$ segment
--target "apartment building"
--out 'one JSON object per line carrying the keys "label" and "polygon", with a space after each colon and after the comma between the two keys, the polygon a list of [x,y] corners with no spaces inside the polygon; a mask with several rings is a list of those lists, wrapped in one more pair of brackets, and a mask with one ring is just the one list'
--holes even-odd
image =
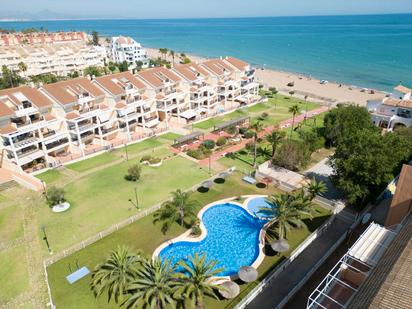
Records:
{"label": "apartment building", "polygon": [[48,44],[60,42],[73,42],[82,41],[86,43],[90,40],[85,32],[36,32],[24,33],[18,32],[16,33],[4,33],[0,35],[0,46],[10,46],[21,45]]}
{"label": "apartment building", "polygon": [[73,152],[81,153],[83,155],[89,150],[96,147],[108,145],[110,140],[116,138],[119,131],[119,125],[116,113],[107,103],[105,93],[98,87],[86,78],[82,77],[43,86],[40,90],[51,99],[55,103],[54,108],[57,115],[65,120]]}
{"label": "apartment building", "polygon": [[147,68],[149,65],[149,60],[147,56],[146,50],[142,48],[141,44],[137,42],[133,39],[129,37],[119,36],[121,37],[112,37],[110,44],[110,56],[112,60],[117,63],[120,63],[126,60],[130,68],[136,68],[136,62],[142,62],[143,66],[141,67]]}
{"label": "apartment building", "polygon": [[196,115],[190,109],[190,98],[189,94],[185,89],[184,81],[174,72],[163,67],[159,67],[141,71],[136,75],[148,88],[148,94],[150,97],[154,97],[160,120],[165,122],[167,127],[174,116],[178,120],[184,119],[189,120],[194,119]]}
{"label": "apartment building", "polygon": [[228,57],[224,60],[238,70],[238,75],[235,77],[239,76],[241,80],[240,84],[241,88],[241,94],[244,100],[249,103],[255,101],[258,95],[259,89],[259,84],[255,80],[255,70],[251,66],[251,65],[243,61],[233,57]]}
{"label": "apartment building", "polygon": [[[11,70],[17,72],[24,77],[48,73],[51,73],[60,76],[65,76],[76,71],[81,74],[84,69],[90,66],[94,66],[103,67],[106,56],[106,52],[104,48],[99,46],[92,46],[82,41],[74,42],[63,42],[43,44],[26,44],[6,46],[0,49],[0,66],[6,65]],[[20,71],[19,63],[24,63],[27,67],[26,71]]]}
{"label": "apartment building", "polygon": [[159,123],[159,119],[156,105],[156,101],[148,96],[148,90],[146,85],[129,72],[123,72],[117,74],[109,75],[96,78],[93,82],[105,92],[108,98],[109,104],[115,109],[119,124],[120,129],[130,142],[139,130],[144,131],[147,129],[154,129]]}
{"label": "apartment building", "polygon": [[412,125],[412,89],[411,89],[401,85],[395,87],[393,94],[385,98],[381,101],[376,101],[370,100],[367,104],[367,108],[371,115],[372,120],[375,125],[385,129],[392,130],[398,127],[408,127]]}
{"label": "apartment building", "polygon": [[190,92],[190,109],[198,115],[210,115],[216,113],[218,109],[224,109],[224,106],[219,106],[217,91],[217,78],[198,64],[192,63],[190,64],[183,64],[174,66],[173,70],[177,75],[181,76],[187,85],[186,89]]}
{"label": "apartment building", "polygon": [[9,89],[0,91],[0,125],[1,147],[3,154],[2,158],[7,160],[3,164],[10,163],[26,171],[31,171],[49,166],[54,164],[56,159],[62,154],[68,152],[70,147],[67,131],[64,130],[64,123],[53,114],[52,107],[52,101],[38,90],[25,86]]}

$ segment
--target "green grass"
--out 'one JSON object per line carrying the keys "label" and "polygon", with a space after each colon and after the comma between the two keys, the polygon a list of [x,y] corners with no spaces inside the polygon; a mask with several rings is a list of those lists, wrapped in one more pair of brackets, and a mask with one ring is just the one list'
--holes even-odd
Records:
{"label": "green grass", "polygon": [[19,206],[13,205],[0,209],[0,242],[12,241],[13,240],[23,236],[23,210]]}
{"label": "green grass", "polygon": [[[153,225],[153,216],[148,216],[112,234],[76,253],[67,257],[48,267],[48,274],[54,302],[57,307],[72,308],[119,308],[113,303],[107,304],[107,299],[104,295],[96,300],[90,290],[90,275],[72,285],[68,284],[65,278],[69,273],[69,265],[74,268],[76,261],[82,266],[86,266],[92,270],[114,249],[118,246],[125,245],[135,250],[142,249],[149,257],[155,249],[162,243],[181,234],[185,230],[176,224],[172,226],[171,230],[164,236],[160,231],[160,225]],[[223,184],[216,184],[206,193],[194,192],[192,198],[198,202],[198,210],[208,203],[221,199],[242,194],[269,194],[277,191],[274,189],[269,190],[265,189],[259,189],[254,186],[242,182],[238,172]],[[304,240],[310,232],[302,230],[296,230],[290,238],[292,246]],[[275,266],[278,257],[266,258],[259,270],[261,275]],[[216,302],[208,298],[206,301],[207,308],[221,308],[230,304],[228,301]],[[253,285],[242,285],[242,291],[251,288]],[[316,224],[320,225],[320,219]],[[323,211],[326,217],[327,212]]]}
{"label": "green grass", "polygon": [[181,134],[173,133],[174,132],[170,132],[159,136],[160,139],[163,139],[168,141],[172,141],[172,142],[177,138],[182,136]]}
{"label": "green grass", "polygon": [[67,169],[73,170],[77,172],[84,172],[105,164],[108,164],[119,159],[118,158],[113,152],[107,152],[102,154],[101,154],[88,159],[67,165],[66,166]]}
{"label": "green grass", "polygon": [[52,169],[42,173],[35,176],[48,184],[55,183],[59,181],[62,177],[63,175],[56,169]]}
{"label": "green grass", "polygon": [[18,246],[20,247],[11,248],[6,250],[0,251],[0,276],[1,280],[0,297],[0,307],[2,302],[6,302],[16,297],[23,292],[28,289],[29,285],[29,279],[27,270],[26,259],[26,252],[24,246]]}
{"label": "green grass", "polygon": [[7,197],[1,194],[0,195],[0,203],[3,202],[5,202],[7,199]]}
{"label": "green grass", "polygon": [[161,167],[143,167],[141,178],[137,183],[124,180],[129,164],[133,164],[137,159],[117,164],[95,172],[79,179],[65,186],[66,198],[71,203],[71,208],[67,212],[55,214],[45,205],[40,208],[40,223],[45,225],[50,243],[54,251],[58,251],[97,233],[111,225],[135,214],[136,210],[128,200],[134,197],[134,188],[137,188],[140,207],[147,208],[169,197],[169,193],[179,188],[184,189],[189,188],[210,176],[195,163],[180,157],[176,157],[165,161]]}

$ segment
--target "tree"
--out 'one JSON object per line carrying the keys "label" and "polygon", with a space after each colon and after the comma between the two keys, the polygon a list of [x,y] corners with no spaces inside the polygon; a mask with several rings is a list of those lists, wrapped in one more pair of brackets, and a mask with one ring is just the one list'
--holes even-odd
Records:
{"label": "tree", "polygon": [[306,144],[301,141],[293,140],[288,139],[284,141],[279,148],[277,152],[273,161],[273,164],[295,171],[301,168],[306,166],[310,158],[311,153]]}
{"label": "tree", "polygon": [[271,152],[272,161],[275,157],[277,147],[284,138],[285,137],[285,133],[284,131],[274,130],[273,131],[266,135],[265,137],[266,141],[270,143],[272,148],[272,154]]}
{"label": "tree", "polygon": [[169,54],[172,58],[172,62],[174,66],[175,60],[175,51],[171,50],[170,49]]}
{"label": "tree", "polygon": [[102,75],[101,69],[98,67],[94,66],[90,66],[84,69],[84,75],[89,75],[91,77],[98,77]]}
{"label": "tree", "polygon": [[128,298],[123,304],[128,308],[166,308],[170,306],[174,307],[175,303],[172,297],[175,290],[176,282],[173,278],[175,269],[171,266],[169,261],[165,260],[163,261],[158,258],[143,261],[141,266],[137,270],[134,279],[130,284],[127,292],[131,295]]}
{"label": "tree", "polygon": [[142,261],[141,253],[137,254],[131,253],[127,247],[120,247],[116,250],[112,251],[104,263],[98,265],[92,274],[91,288],[96,298],[106,291],[109,303],[113,296],[115,301],[117,304],[126,293],[129,286],[136,276],[136,271]]}
{"label": "tree", "polygon": [[143,62],[139,60],[140,61],[136,61],[136,67],[137,71],[140,71],[141,70],[143,66]]}
{"label": "tree", "polygon": [[195,212],[196,202],[190,199],[190,194],[186,192],[183,192],[179,189],[172,193],[172,200],[165,202],[160,209],[155,212],[154,217],[154,223],[160,221],[164,222],[161,229],[163,233],[166,233],[167,231],[173,223],[178,222],[182,227],[185,219],[189,219],[195,217]]}
{"label": "tree", "polygon": [[300,137],[307,146],[311,152],[313,152],[321,148],[325,145],[325,139],[321,136],[318,134],[317,130],[311,129],[313,130],[299,130],[298,132]]}
{"label": "tree", "polygon": [[108,68],[112,74],[116,71],[117,67],[115,63],[111,62],[108,63]]}
{"label": "tree", "polygon": [[60,78],[54,74],[52,73],[46,73],[42,74],[36,75],[30,77],[31,81],[37,84],[46,84],[55,83],[62,79],[63,78]]}
{"label": "tree", "polygon": [[124,61],[120,63],[119,62],[118,67],[120,72],[125,72],[129,70],[129,69],[127,61]]}
{"label": "tree", "polygon": [[268,223],[267,234],[269,238],[287,239],[287,232],[294,228],[300,228],[306,226],[302,219],[305,217],[311,218],[311,209],[312,205],[308,199],[306,199],[299,194],[289,194],[285,193],[283,194],[273,195],[267,199],[267,207],[262,207],[259,212],[266,217],[270,218]]}
{"label": "tree", "polygon": [[166,60],[166,57],[168,50],[167,48],[160,48],[159,51],[162,56],[163,54],[164,60]]}
{"label": "tree", "polygon": [[253,163],[253,167],[256,168],[257,164],[257,145],[258,133],[262,131],[263,129],[263,124],[259,121],[255,121],[250,127],[251,131],[252,129],[254,133],[253,138],[254,152]]}
{"label": "tree", "polygon": [[20,71],[21,72],[22,72],[24,76],[26,76],[26,72],[28,68],[26,64],[24,62],[20,62],[18,63],[18,67]]}
{"label": "tree", "polygon": [[300,111],[300,107],[296,104],[295,104],[290,107],[289,108],[289,113],[292,113],[293,117],[292,120],[292,124],[290,134],[290,138],[291,138],[294,127],[295,118],[296,114],[298,114]]}
{"label": "tree", "polygon": [[402,137],[407,140],[412,144],[412,127],[406,127],[402,128],[398,128],[394,133],[397,135]]}
{"label": "tree", "polygon": [[400,170],[402,163],[410,159],[412,152],[412,144],[406,139],[394,133],[387,133],[383,136],[379,131],[367,129],[362,129],[349,135],[340,137],[338,141],[335,153],[331,158],[331,165],[334,170],[333,180],[337,187],[342,190],[345,194],[349,203],[360,209],[386,186]]}
{"label": "tree", "polygon": [[350,136],[353,133],[364,129],[373,130],[377,131],[378,129],[374,127],[371,121],[370,116],[366,108],[352,105],[346,106],[342,105],[338,105],[338,107],[333,109],[325,115],[324,120],[324,136],[328,144],[335,146],[340,140],[346,136]]}
{"label": "tree", "polygon": [[59,188],[55,186],[51,186],[53,187],[48,188],[47,193],[46,191],[48,201],[49,201],[50,206],[54,206],[64,202],[65,200],[65,191],[63,188]]}
{"label": "tree", "polygon": [[191,59],[187,57],[184,57],[183,60],[183,64],[187,64],[191,63]]}
{"label": "tree", "polygon": [[0,80],[0,89],[3,89],[16,87],[23,83],[24,83],[25,80],[14,71],[8,69],[6,65],[2,65],[2,77]]}
{"label": "tree", "polygon": [[306,187],[307,193],[308,191],[309,199],[312,201],[316,196],[317,195],[325,193],[327,190],[327,188],[325,182],[321,181],[318,181],[313,177],[311,181]]}
{"label": "tree", "polygon": [[141,166],[138,164],[134,164],[128,168],[128,172],[126,176],[125,177],[126,180],[132,181],[136,181],[140,179],[141,173]]}
{"label": "tree", "polygon": [[92,39],[93,45],[97,46],[100,45],[99,42],[99,35],[97,31],[93,31],[92,34]]}
{"label": "tree", "polygon": [[181,261],[178,264],[182,269],[178,276],[177,287],[175,294],[176,298],[190,299],[192,306],[200,309],[204,308],[204,302],[203,300],[205,295],[219,299],[215,293],[218,288],[216,284],[214,284],[217,280],[215,276],[222,272],[223,268],[216,269],[217,261],[206,261],[206,254],[200,255],[196,253],[195,255],[188,258],[189,262]]}

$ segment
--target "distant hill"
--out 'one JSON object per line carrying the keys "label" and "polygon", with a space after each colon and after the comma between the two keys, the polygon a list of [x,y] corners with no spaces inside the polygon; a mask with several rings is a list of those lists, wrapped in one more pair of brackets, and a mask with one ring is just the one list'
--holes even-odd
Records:
{"label": "distant hill", "polygon": [[[40,20],[66,20],[71,19],[69,20],[78,19],[95,19],[114,18],[109,16],[98,15],[94,16],[86,15],[81,15],[77,14],[75,15],[56,12],[49,10],[44,10],[36,12],[9,11],[5,11],[1,10],[0,13],[0,21],[24,21],[35,20],[33,21]],[[115,18],[121,18],[120,16]]]}

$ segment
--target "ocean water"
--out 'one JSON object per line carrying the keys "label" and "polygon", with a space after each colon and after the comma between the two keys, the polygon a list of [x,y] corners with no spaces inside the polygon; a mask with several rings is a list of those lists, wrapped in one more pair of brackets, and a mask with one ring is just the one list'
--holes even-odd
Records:
{"label": "ocean water", "polygon": [[102,36],[129,35],[148,47],[166,47],[173,50],[211,57],[231,55],[241,58],[253,64],[279,70],[306,74],[322,79],[384,90],[389,90],[400,82],[412,86],[412,14],[403,14],[399,15],[327,16],[255,18],[142,20],[108,20],[1,22],[0,27],[17,29],[43,26],[51,31],[68,30],[98,31]]}

